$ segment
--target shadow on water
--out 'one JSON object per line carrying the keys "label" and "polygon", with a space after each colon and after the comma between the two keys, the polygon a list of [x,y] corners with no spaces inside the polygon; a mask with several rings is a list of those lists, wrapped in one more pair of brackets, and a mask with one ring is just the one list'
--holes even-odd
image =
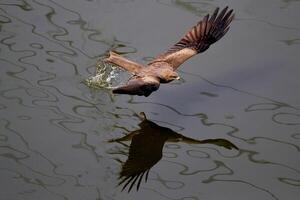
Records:
{"label": "shadow on water", "polygon": [[163,148],[166,142],[180,142],[190,144],[210,144],[215,145],[229,149],[237,149],[239,148],[229,141],[225,139],[211,139],[199,140],[187,137],[181,134],[175,132],[169,128],[161,126],[147,119],[143,112],[138,115],[141,121],[139,124],[140,129],[131,132],[120,138],[113,139],[108,142],[115,142],[120,143],[126,146],[127,145],[122,142],[131,141],[129,148],[128,157],[125,163],[122,164],[122,168],[119,177],[120,180],[119,185],[124,184],[122,191],[130,184],[128,191],[129,193],[134,186],[136,182],[137,184],[136,189],[138,190],[142,181],[144,174],[145,176],[145,182],[147,181],[149,172],[152,167],[161,160],[163,152]]}

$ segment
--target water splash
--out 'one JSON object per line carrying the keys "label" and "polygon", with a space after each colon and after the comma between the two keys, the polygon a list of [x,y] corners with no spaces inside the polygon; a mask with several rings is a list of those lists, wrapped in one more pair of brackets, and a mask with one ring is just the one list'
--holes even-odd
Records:
{"label": "water splash", "polygon": [[95,75],[90,77],[85,80],[85,83],[88,87],[93,88],[99,89],[100,88],[105,88],[110,89],[117,86],[121,84],[123,79],[122,76],[124,71],[119,68],[118,66],[108,63],[105,62],[101,59],[99,59],[96,64],[96,73]]}

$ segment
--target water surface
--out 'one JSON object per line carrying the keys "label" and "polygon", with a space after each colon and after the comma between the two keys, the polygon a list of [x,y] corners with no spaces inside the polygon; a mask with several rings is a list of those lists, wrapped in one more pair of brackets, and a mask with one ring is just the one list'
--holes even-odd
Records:
{"label": "water surface", "polygon": [[[267,199],[297,200],[300,194],[300,126],[299,53],[300,27],[299,14],[300,2],[295,0],[239,1],[202,0],[198,1],[168,0],[147,1],[107,0],[76,0],[68,1],[46,0],[1,0],[0,6],[0,199],[167,199],[212,199]],[[226,36],[204,53],[186,62],[179,70],[182,81],[164,85],[148,98],[124,95],[114,96],[108,89],[91,89],[82,82],[94,73],[97,60],[111,49],[124,54],[130,59],[144,63],[173,44],[193,25],[201,18],[215,9],[227,5],[235,10],[236,18]],[[129,141],[122,144],[108,141],[138,130],[141,121],[138,114],[143,111],[149,120],[188,138],[198,140],[222,138],[237,146],[239,150],[225,148],[213,144],[165,143],[162,150],[162,158],[151,168],[147,182],[142,182],[138,191],[134,188],[130,193],[118,186],[121,163],[127,160]]]}

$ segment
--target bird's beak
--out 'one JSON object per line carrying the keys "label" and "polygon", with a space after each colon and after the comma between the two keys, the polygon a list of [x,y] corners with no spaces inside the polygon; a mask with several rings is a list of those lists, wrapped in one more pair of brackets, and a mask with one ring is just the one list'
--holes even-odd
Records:
{"label": "bird's beak", "polygon": [[182,78],[178,76],[176,79],[176,80],[180,80]]}

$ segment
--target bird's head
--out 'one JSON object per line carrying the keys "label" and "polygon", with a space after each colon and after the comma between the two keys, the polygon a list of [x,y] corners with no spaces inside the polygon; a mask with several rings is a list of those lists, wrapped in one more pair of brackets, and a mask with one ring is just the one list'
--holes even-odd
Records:
{"label": "bird's head", "polygon": [[171,71],[172,72],[168,75],[168,79],[171,80],[179,80],[180,78],[180,77],[177,72]]}
{"label": "bird's head", "polygon": [[180,78],[177,72],[174,71],[170,69],[163,69],[159,75],[159,77],[162,83],[166,83],[170,82],[174,80],[179,80]]}

